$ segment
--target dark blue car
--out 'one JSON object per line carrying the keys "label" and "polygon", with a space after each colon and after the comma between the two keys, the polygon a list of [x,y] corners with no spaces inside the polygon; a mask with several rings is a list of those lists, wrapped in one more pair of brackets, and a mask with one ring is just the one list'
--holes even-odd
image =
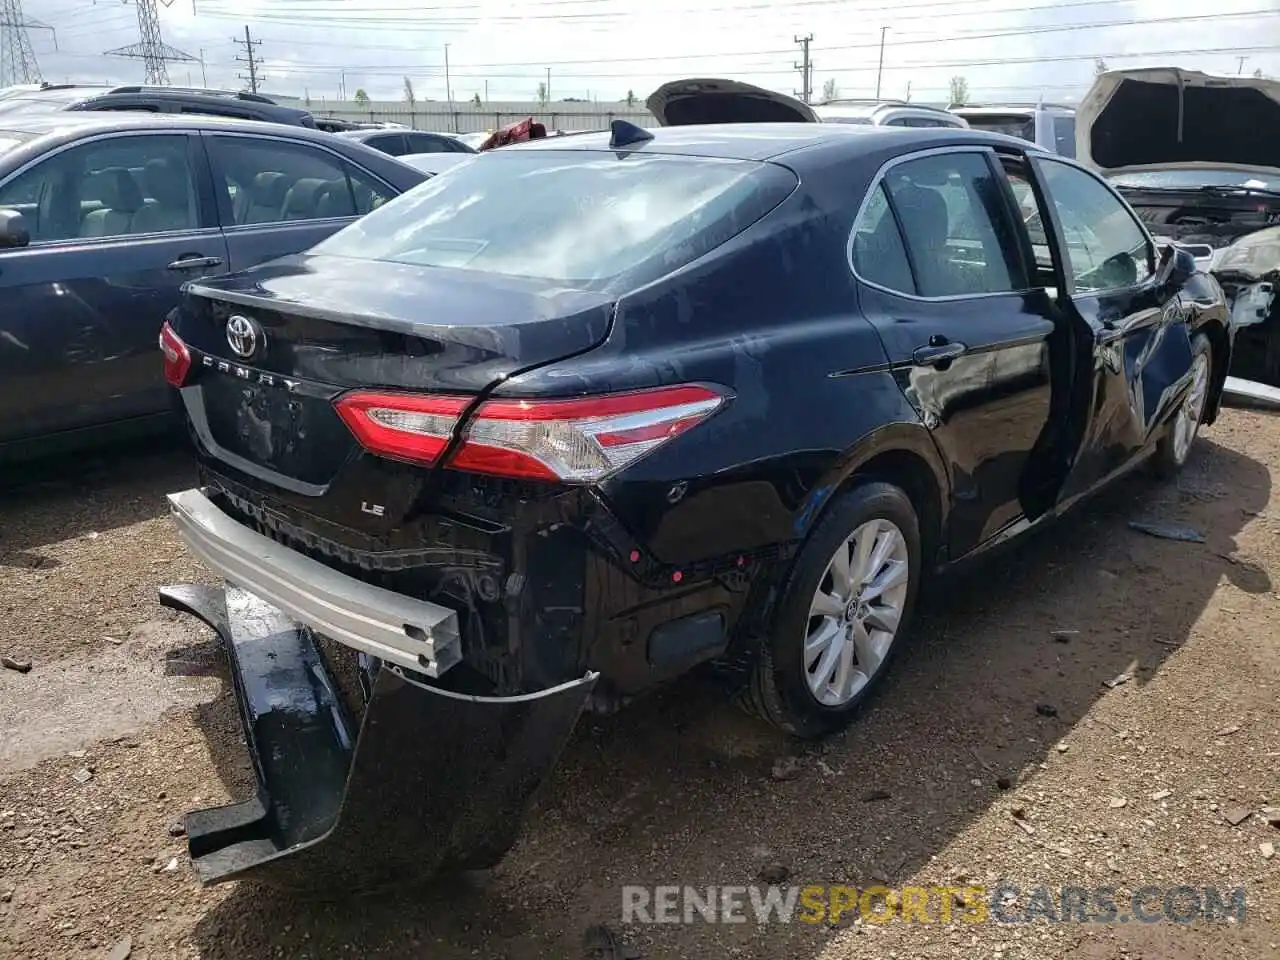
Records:
{"label": "dark blue car", "polygon": [[100,437],[102,427],[149,429],[168,416],[170,405],[155,352],[160,327],[186,281],[241,270],[273,258],[303,251],[350,222],[426,179],[426,175],[358,142],[299,127],[198,116],[58,114],[0,120],[0,461]]}

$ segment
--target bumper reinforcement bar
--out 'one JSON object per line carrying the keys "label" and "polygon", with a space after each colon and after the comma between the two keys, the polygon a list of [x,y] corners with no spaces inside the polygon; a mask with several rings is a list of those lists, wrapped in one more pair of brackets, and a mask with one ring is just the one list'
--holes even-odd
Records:
{"label": "bumper reinforcement bar", "polygon": [[168,495],[173,520],[190,550],[204,565],[234,584],[241,584],[294,619],[327,637],[380,659],[437,678],[461,660],[461,645],[456,611],[368,584],[332,569],[253,530],[224,513],[197,488]]}

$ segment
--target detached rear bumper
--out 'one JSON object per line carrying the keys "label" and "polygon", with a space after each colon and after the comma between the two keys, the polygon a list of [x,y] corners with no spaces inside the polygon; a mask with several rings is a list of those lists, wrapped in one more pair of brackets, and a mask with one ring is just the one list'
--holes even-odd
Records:
{"label": "detached rear bumper", "polygon": [[[494,866],[515,842],[526,807],[556,762],[596,682],[597,674],[523,696],[494,698],[460,694],[431,685],[424,668],[458,645],[453,611],[364,584],[299,555],[225,516],[197,490],[170,496],[176,522],[194,553],[231,582],[224,587],[178,586],[161,589],[162,604],[196,616],[215,629],[224,642],[259,789],[251,801],[187,814],[188,849],[199,877],[205,884],[249,877],[299,891],[343,896],[422,879],[443,870]],[[364,653],[361,668],[367,698],[358,730],[346,711],[314,641],[319,632]]]}

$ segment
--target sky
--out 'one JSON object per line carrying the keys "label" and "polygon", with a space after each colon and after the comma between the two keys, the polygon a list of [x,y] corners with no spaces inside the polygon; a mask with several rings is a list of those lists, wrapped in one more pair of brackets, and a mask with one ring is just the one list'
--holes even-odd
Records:
{"label": "sky", "polygon": [[[622,100],[630,91],[640,100],[665,80],[695,76],[731,77],[790,94],[801,90],[799,37],[810,35],[815,100],[832,83],[838,96],[859,97],[883,96],[945,103],[952,77],[964,77],[971,101],[1076,101],[1087,88],[1100,57],[1112,68],[1170,64],[1217,73],[1262,72],[1280,78],[1280,0],[950,0],[790,0],[440,0],[169,0],[158,0],[163,40],[200,61],[168,64],[171,83],[243,88],[244,49],[232,41],[250,26],[262,64],[262,94],[309,95],[314,102],[352,96],[361,87],[375,100],[401,100],[407,75],[419,101],[447,99],[534,100],[549,76],[550,99]],[[132,0],[22,0],[26,16],[55,28],[29,32],[45,80],[142,82],[142,61],[102,55],[105,50],[138,42],[137,11]]]}

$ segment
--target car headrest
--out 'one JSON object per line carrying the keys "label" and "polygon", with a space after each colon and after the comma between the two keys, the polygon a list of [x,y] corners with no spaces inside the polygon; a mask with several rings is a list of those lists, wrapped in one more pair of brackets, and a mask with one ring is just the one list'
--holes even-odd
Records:
{"label": "car headrest", "polygon": [[174,162],[166,158],[154,158],[147,162],[144,169],[144,181],[149,195],[165,206],[176,207],[185,207],[188,199],[187,179],[183,170]]}
{"label": "car headrest", "polygon": [[319,191],[325,186],[325,181],[318,178],[304,178],[297,181],[288,191],[285,197],[283,208],[284,215],[295,214],[304,214],[310,216],[314,211]]}
{"label": "car headrest", "polygon": [[911,236],[920,238],[933,250],[945,245],[949,229],[949,217],[945,201],[937,191],[912,184],[902,184],[893,191],[893,199],[903,223],[904,230]]}
{"label": "car headrest", "polygon": [[104,168],[91,175],[86,184],[85,193],[87,199],[95,199],[102,203],[105,207],[119,212],[132,214],[143,207],[144,199],[138,185],[128,170],[122,167]]}
{"label": "car headrest", "polygon": [[253,179],[250,189],[250,201],[252,205],[273,208],[278,210],[282,205],[289,186],[289,182],[284,173],[270,171],[257,174]]}

